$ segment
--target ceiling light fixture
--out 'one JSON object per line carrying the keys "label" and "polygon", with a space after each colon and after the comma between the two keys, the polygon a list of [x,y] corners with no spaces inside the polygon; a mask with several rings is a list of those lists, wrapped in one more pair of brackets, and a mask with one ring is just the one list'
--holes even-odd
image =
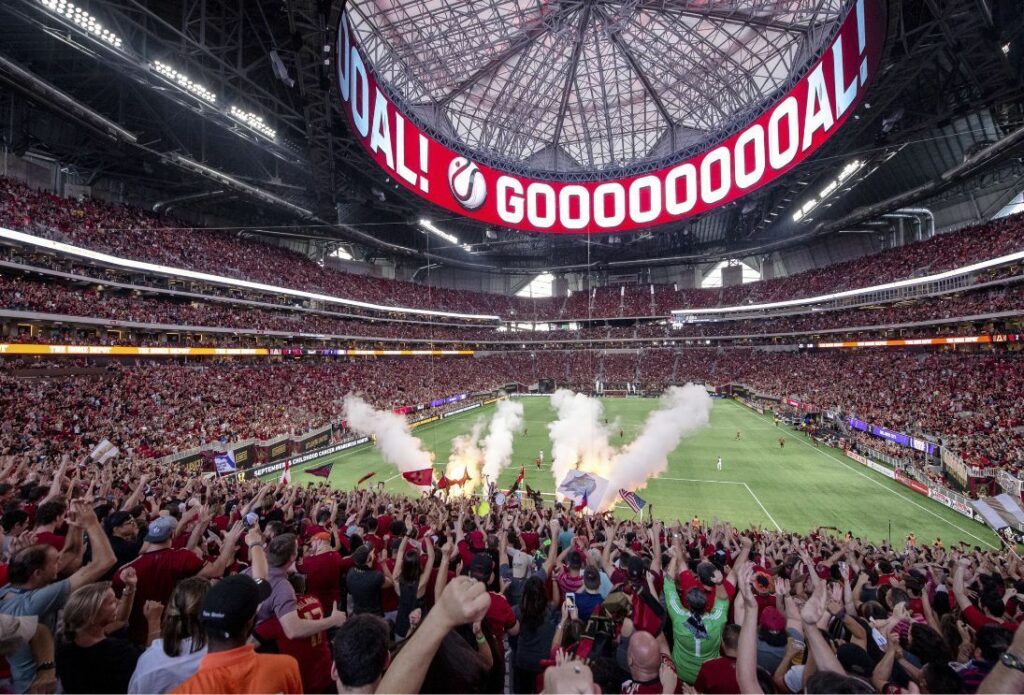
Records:
{"label": "ceiling light fixture", "polygon": [[64,18],[77,26],[92,37],[105,43],[114,48],[121,49],[124,42],[119,36],[107,29],[90,14],[72,3],[65,0],[39,0],[39,4],[54,15]]}
{"label": "ceiling light fixture", "polygon": [[813,196],[804,203],[792,216],[793,222],[798,222],[806,218],[807,215],[820,205],[832,195],[839,190],[843,183],[847,181],[863,167],[865,163],[861,160],[857,159],[850,162],[843,168],[836,178],[825,185],[821,190],[817,196]]}
{"label": "ceiling light fixture", "polygon": [[245,110],[237,106],[232,105],[229,110],[229,115],[266,138],[272,141],[276,138],[277,131],[265,123],[263,118],[254,113]]}
{"label": "ceiling light fixture", "polygon": [[154,71],[169,81],[182,91],[190,94],[210,104],[216,104],[217,100],[217,95],[200,83],[194,81],[186,75],[178,71],[172,67],[160,61],[154,61],[151,66]]}

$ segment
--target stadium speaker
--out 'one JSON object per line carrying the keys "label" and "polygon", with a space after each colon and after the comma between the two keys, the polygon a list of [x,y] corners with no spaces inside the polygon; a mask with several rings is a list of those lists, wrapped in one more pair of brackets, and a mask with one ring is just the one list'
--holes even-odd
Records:
{"label": "stadium speaker", "polygon": [[540,379],[538,383],[538,388],[539,392],[544,393],[553,393],[555,389],[555,385],[553,379],[548,378],[544,379]]}

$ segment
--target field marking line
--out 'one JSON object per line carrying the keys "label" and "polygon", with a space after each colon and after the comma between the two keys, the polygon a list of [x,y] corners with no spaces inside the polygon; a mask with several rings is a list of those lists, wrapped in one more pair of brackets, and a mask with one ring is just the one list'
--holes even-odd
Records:
{"label": "field marking line", "polygon": [[758,505],[776,527],[778,531],[782,532],[782,529],[753,491],[747,483],[742,483]]}
{"label": "field marking line", "polygon": [[663,480],[687,482],[712,483],[721,484],[746,485],[746,483],[740,481],[724,480],[715,480],[693,479],[683,478],[661,477],[657,477],[655,478],[651,478],[650,481]]}
{"label": "field marking line", "polygon": [[[777,428],[784,434],[816,452],[842,465],[858,475],[875,484],[884,490],[924,511],[950,526],[973,538],[991,549],[999,549],[993,545],[963,528],[946,519],[912,499],[888,487],[879,481],[833,455],[811,445],[784,427]],[[767,418],[767,416],[761,416],[753,411],[749,411],[750,414],[759,417]]]}
{"label": "field marking line", "polygon": [[648,482],[654,482],[660,480],[687,482],[741,485],[746,488],[747,491],[777,529],[782,532],[782,529],[753,491],[747,483],[740,481],[718,480],[689,479],[683,478],[657,477],[659,478],[653,478]]}

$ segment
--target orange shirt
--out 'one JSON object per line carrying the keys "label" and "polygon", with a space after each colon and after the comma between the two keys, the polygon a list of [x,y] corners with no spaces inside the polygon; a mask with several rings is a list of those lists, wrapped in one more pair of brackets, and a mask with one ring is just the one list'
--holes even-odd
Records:
{"label": "orange shirt", "polygon": [[287,693],[301,694],[303,690],[297,661],[289,655],[256,654],[253,645],[246,645],[235,649],[212,653],[203,658],[197,672],[170,692],[183,694],[192,693]]}

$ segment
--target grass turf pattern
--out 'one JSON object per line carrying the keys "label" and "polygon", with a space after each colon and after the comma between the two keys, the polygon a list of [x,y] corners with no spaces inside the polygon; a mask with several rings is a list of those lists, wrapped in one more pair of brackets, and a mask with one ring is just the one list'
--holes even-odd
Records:
{"label": "grass turf pattern", "polygon": [[[901,548],[908,532],[916,532],[918,541],[930,543],[939,536],[947,547],[960,540],[986,548],[998,546],[995,534],[985,527],[849,459],[838,449],[816,446],[804,435],[784,426],[774,427],[770,416],[761,416],[732,400],[715,400],[710,426],[686,440],[669,456],[669,470],[637,493],[654,506],[654,515],[661,519],[688,519],[695,515],[708,521],[716,517],[742,527],[756,526],[804,533],[818,526],[830,526],[877,543],[889,537],[890,523],[892,541]],[[547,426],[556,417],[547,398],[523,398],[526,431],[516,435],[513,462],[500,477],[500,487],[509,488],[522,465],[526,465],[526,480],[533,488],[549,494],[557,487],[550,471],[551,455]],[[387,490],[412,494],[416,491],[372,447],[364,446],[317,461],[312,467],[334,462],[329,481],[332,487],[350,490],[365,473],[377,473],[364,487],[384,482]],[[490,416],[494,406],[487,406],[415,429],[414,433],[436,456],[435,468],[444,469],[454,437],[468,432],[477,418]],[[618,447],[629,443],[641,428],[648,413],[657,406],[657,400],[607,398],[602,402],[613,431],[610,443]],[[323,482],[321,478],[293,470],[292,483]],[[634,515],[620,500],[615,514],[627,518]],[[544,450],[544,463],[539,471],[533,463],[540,450]],[[723,458],[723,471],[716,471],[716,457]]]}

